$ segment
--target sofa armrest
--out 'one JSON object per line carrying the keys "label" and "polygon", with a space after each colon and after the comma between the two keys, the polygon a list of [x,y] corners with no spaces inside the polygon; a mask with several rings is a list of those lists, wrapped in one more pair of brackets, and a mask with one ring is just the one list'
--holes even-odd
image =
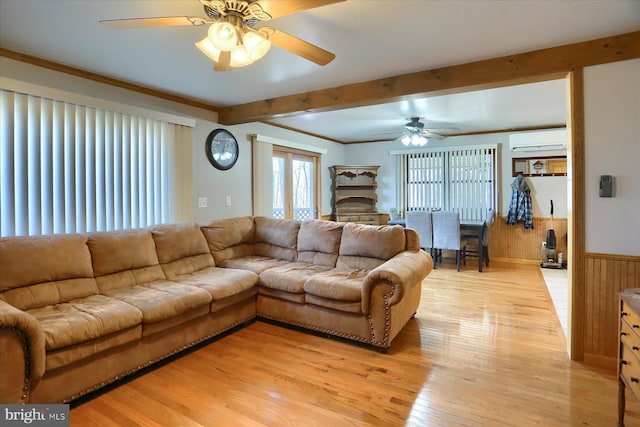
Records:
{"label": "sofa armrest", "polygon": [[0,377],[0,403],[27,403],[31,388],[40,380],[45,370],[45,342],[44,333],[38,321],[31,315],[14,307],[0,299],[0,369],[3,373]]}
{"label": "sofa armrest", "polygon": [[433,261],[430,255],[422,250],[407,250],[400,253],[369,272],[365,277],[362,290],[362,310],[364,314],[368,314],[370,309],[372,291],[375,284],[381,282],[389,284],[392,290],[388,303],[390,306],[398,303],[403,297],[406,288],[420,283],[431,271],[433,267]]}

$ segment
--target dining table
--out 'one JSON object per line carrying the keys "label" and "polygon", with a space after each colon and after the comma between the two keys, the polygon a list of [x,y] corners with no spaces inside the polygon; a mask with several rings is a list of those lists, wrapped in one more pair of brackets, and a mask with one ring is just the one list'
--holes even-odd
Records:
{"label": "dining table", "polygon": [[[478,271],[483,272],[484,253],[483,248],[484,234],[486,231],[486,221],[482,219],[460,219],[461,236],[466,231],[472,232],[475,238],[477,234],[478,244]],[[405,219],[403,218],[396,218],[387,222],[388,225],[397,225],[406,226]]]}

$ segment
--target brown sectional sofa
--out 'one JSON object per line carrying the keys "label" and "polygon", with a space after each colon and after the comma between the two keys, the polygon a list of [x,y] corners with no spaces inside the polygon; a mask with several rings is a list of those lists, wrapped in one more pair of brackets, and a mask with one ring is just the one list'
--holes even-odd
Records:
{"label": "brown sectional sofa", "polygon": [[193,345],[256,318],[270,319],[354,340],[385,350],[418,308],[422,281],[432,269],[431,257],[420,249],[416,232],[397,226],[369,226],[316,220],[303,222],[259,217],[242,217],[218,220],[202,225],[191,223],[169,224],[134,230],[65,235],[0,238],[0,403],[52,403],[69,401]]}

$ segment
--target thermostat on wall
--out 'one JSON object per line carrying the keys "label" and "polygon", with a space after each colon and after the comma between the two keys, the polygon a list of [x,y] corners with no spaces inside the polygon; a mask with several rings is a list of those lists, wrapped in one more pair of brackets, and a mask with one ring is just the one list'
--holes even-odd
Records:
{"label": "thermostat on wall", "polygon": [[614,178],[610,175],[603,175],[600,177],[599,196],[602,197],[613,197],[613,184]]}

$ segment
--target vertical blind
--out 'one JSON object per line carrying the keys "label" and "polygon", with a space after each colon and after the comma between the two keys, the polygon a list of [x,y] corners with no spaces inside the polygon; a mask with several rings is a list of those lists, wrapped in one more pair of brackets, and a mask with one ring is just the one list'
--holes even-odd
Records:
{"label": "vertical blind", "polygon": [[398,187],[397,191],[400,209],[404,212],[416,210],[428,210],[439,209],[458,212],[463,219],[484,219],[489,208],[495,211],[497,194],[496,165],[496,146],[483,146],[452,149],[394,152],[397,156],[396,169]]}
{"label": "vertical blind", "polygon": [[174,193],[175,167],[172,154],[176,149],[179,140],[191,141],[191,128],[162,121],[4,90],[0,90],[0,236],[85,232],[135,228],[174,220],[172,197]]}

